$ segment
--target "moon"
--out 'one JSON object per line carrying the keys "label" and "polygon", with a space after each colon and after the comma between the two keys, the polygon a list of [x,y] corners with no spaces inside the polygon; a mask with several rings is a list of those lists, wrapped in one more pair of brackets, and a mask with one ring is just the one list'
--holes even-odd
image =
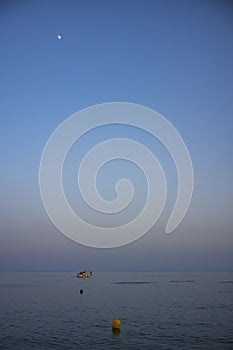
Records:
{"label": "moon", "polygon": [[62,38],[62,37],[59,33],[57,36],[58,41],[59,40],[63,39]]}

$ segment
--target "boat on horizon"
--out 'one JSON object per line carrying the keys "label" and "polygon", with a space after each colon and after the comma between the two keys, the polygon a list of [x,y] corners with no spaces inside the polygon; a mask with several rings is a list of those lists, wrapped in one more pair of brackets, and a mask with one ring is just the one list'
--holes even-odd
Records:
{"label": "boat on horizon", "polygon": [[91,278],[92,276],[92,271],[89,272],[85,271],[79,271],[81,272],[77,273],[77,278]]}

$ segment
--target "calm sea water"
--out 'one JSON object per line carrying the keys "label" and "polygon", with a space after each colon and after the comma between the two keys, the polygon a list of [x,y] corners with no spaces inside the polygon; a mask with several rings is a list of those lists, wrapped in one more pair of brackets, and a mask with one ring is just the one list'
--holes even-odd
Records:
{"label": "calm sea water", "polygon": [[[0,273],[0,349],[80,349],[110,349],[143,349],[147,350],[166,349],[233,349],[233,273],[101,273],[94,273],[93,278],[86,280],[77,279],[75,273],[40,273]],[[121,332],[117,334],[112,332],[111,321],[118,317],[121,321]],[[81,287],[85,293],[80,294]]]}

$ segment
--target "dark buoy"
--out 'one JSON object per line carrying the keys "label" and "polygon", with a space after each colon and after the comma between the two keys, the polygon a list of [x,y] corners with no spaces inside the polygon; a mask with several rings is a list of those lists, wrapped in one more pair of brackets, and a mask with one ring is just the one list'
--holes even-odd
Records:
{"label": "dark buoy", "polygon": [[83,294],[83,289],[80,289],[80,294]]}

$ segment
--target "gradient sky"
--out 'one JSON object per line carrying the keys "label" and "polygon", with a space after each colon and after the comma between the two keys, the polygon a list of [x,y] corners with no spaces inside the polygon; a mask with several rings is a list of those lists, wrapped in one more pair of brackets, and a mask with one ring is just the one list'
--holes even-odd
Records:
{"label": "gradient sky", "polygon": [[[190,270],[215,271],[233,269],[233,200],[232,173],[233,89],[233,7],[231,1],[187,1],[101,0],[95,1],[53,0],[0,0],[0,79],[1,155],[0,270],[77,270],[88,267],[94,270],[135,270],[186,271]],[[50,135],[59,124],[72,114],[91,105],[113,101],[133,102],[154,109],[166,117],[177,129],[182,136],[190,152],[194,168],[195,182],[193,197],[189,210],[181,224],[172,235],[165,235],[164,230],[177,189],[176,174],[159,145],[154,144],[153,149],[163,165],[168,181],[169,196],[165,211],[154,228],[140,240],[120,248],[103,250],[85,247],[73,242],[61,234],[50,221],[42,205],[39,188],[39,165],[43,149]],[[120,136],[131,135],[135,139],[132,128],[114,130],[100,128],[94,136],[90,135],[83,141],[82,152],[94,142],[116,134]],[[73,192],[74,181],[71,176],[73,168],[72,159],[81,155],[69,156],[63,182],[67,184],[67,196]],[[142,134],[143,144],[150,144],[150,136]],[[62,40],[57,40],[57,34],[62,34]],[[139,172],[136,184],[141,178]]]}

